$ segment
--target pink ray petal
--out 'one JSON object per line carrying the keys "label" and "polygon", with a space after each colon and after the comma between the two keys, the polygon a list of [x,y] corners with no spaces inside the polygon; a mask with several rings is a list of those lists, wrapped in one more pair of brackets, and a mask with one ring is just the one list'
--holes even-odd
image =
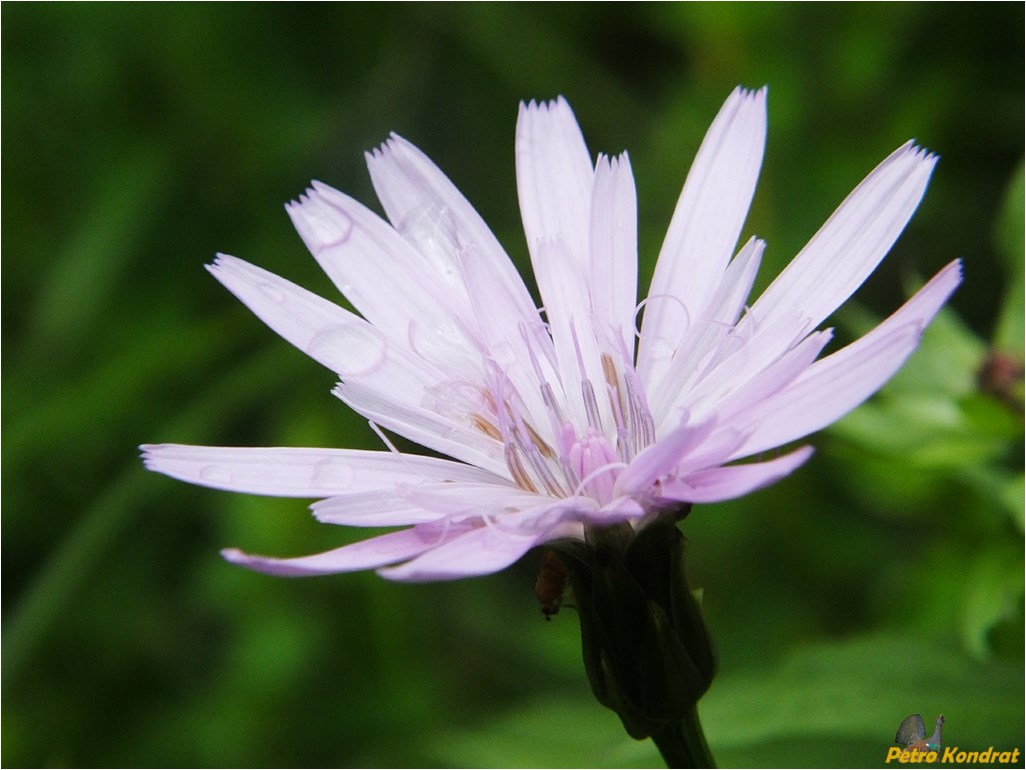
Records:
{"label": "pink ray petal", "polygon": [[887,382],[917,347],[923,329],[961,282],[961,264],[957,260],[944,268],[897,311],[862,338],[812,365],[790,385],[736,417],[734,423],[749,425],[753,431],[750,439],[734,456],[739,458],[793,441],[829,425],[863,402]]}
{"label": "pink ray petal", "polygon": [[300,577],[349,572],[375,568],[409,559],[437,547],[460,534],[457,530],[440,535],[437,531],[412,528],[379,536],[318,554],[292,558],[278,558],[247,554],[237,549],[224,549],[221,555],[231,563],[271,575],[286,577]]}
{"label": "pink ray petal", "polygon": [[582,133],[567,102],[561,96],[553,102],[521,105],[516,132],[516,165],[518,194],[525,233],[536,274],[541,258],[536,249],[539,243],[558,239],[564,243],[583,274],[587,277],[589,213],[592,190],[593,167]]}
{"label": "pink ray petal", "polygon": [[[763,157],[766,131],[766,88],[752,92],[737,88],[725,103],[708,131],[689,172],[660,253],[648,296],[677,296],[692,319],[700,316],[718,284],[736,245],[753,196]],[[679,316],[669,305],[657,304],[646,311],[639,352],[638,372],[649,382],[664,364],[654,358],[647,340],[668,340],[674,349],[686,329],[679,328]]]}
{"label": "pink ray petal", "polygon": [[660,490],[663,497],[683,502],[698,503],[718,502],[737,498],[775,482],[788,475],[804,463],[813,453],[812,447],[803,447],[790,453],[769,461],[719,467],[696,472],[675,480],[663,483]]}
{"label": "pink ray petal", "polygon": [[481,526],[433,548],[414,559],[394,567],[379,569],[377,573],[388,579],[405,582],[419,582],[456,579],[492,573],[510,566],[541,540],[544,533],[538,532],[523,534],[506,532],[491,526]]}
{"label": "pink ray petal", "polygon": [[184,481],[218,489],[253,494],[310,498],[383,489],[418,478],[433,482],[458,481],[506,484],[502,477],[473,466],[444,459],[352,449],[206,447],[173,444],[141,446],[144,464],[147,468]]}

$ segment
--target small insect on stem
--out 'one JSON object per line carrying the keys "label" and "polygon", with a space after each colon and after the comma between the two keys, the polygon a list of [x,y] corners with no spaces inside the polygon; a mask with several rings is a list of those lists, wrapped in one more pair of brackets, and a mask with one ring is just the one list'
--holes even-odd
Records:
{"label": "small insect on stem", "polygon": [[546,621],[550,621],[552,615],[558,614],[568,579],[566,570],[555,551],[551,549],[546,549],[543,555],[536,581],[534,591],[539,602]]}

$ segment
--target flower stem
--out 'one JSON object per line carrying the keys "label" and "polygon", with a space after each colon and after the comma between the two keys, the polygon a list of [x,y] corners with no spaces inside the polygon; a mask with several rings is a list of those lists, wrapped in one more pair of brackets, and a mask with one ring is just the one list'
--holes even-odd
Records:
{"label": "flower stem", "polygon": [[696,709],[692,709],[680,722],[652,735],[652,739],[659,750],[668,768],[715,768],[716,764],[706,742]]}

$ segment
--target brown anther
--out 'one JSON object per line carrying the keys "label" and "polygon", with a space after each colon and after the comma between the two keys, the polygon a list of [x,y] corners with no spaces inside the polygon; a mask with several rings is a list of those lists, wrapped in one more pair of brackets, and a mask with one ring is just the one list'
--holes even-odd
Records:
{"label": "brown anther", "polygon": [[473,415],[472,420],[476,428],[483,433],[496,440],[501,442],[502,438],[501,434],[497,427],[489,421],[479,415]]}
{"label": "brown anther", "polygon": [[546,459],[552,460],[556,458],[555,452],[540,436],[530,424],[525,423],[529,436],[532,442]]}
{"label": "brown anther", "polygon": [[505,457],[507,466],[515,483],[521,488],[534,493],[538,492],[537,488],[526,471],[517,452],[516,447],[507,443],[505,450]]}
{"label": "brown anther", "polygon": [[[615,397],[619,403],[619,413],[623,415],[626,411],[626,405],[623,400],[620,386],[618,373],[614,362],[611,356],[607,353],[602,353],[600,357],[604,378],[609,387],[610,399],[612,403],[615,392]],[[611,403],[614,413],[617,413],[617,404]]]}

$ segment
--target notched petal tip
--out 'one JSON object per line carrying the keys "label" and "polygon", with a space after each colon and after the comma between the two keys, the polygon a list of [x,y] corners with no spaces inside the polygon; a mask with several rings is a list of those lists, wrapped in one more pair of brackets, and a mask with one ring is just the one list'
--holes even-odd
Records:
{"label": "notched petal tip", "polygon": [[311,189],[308,191],[311,196],[316,195],[335,203],[352,201],[351,198],[332,186],[315,179],[311,181]]}
{"label": "notched petal tip", "polygon": [[287,201],[284,205],[287,211],[291,212],[295,209],[300,209],[318,201],[318,199],[324,197],[339,196],[346,197],[341,193],[329,185],[313,178],[307,187],[294,199]]}
{"label": "notched petal tip", "polygon": [[609,155],[605,153],[599,153],[596,158],[595,167],[596,176],[601,173],[618,172],[622,167],[627,173],[632,174],[628,151],[625,150],[620,153],[615,155]]}
{"label": "notched petal tip", "polygon": [[750,119],[756,115],[762,124],[766,122],[766,109],[768,89],[765,85],[755,90],[738,84],[721,106],[720,115],[736,112]]}
{"label": "notched petal tip", "polygon": [[910,143],[911,148],[919,161],[930,165],[931,169],[937,163],[940,157],[937,153],[924,146],[919,144],[913,138]]}
{"label": "notched petal tip", "polygon": [[233,269],[240,268],[248,264],[245,261],[231,255],[221,252],[217,252],[213,260],[203,267],[220,281],[224,272]]}
{"label": "notched petal tip", "polygon": [[307,188],[305,192],[299,194],[296,198],[289,201],[284,204],[286,210],[291,217],[295,211],[310,203],[311,188]]}
{"label": "notched petal tip", "polygon": [[521,117],[526,113],[531,114],[537,113],[552,114],[559,112],[564,112],[572,115],[572,109],[568,101],[561,95],[557,95],[554,99],[540,100],[532,99],[526,103],[521,100],[518,111]]}
{"label": "notched petal tip", "polygon": [[331,187],[315,180],[305,194],[299,196],[298,202],[294,201],[286,205],[286,209],[294,225],[308,247],[315,256],[325,249],[345,242],[352,232],[354,224],[350,216],[345,213],[345,208],[351,199]]}
{"label": "notched petal tip", "polygon": [[175,479],[191,482],[196,482],[188,473],[183,473],[181,459],[195,447],[185,445],[169,443],[145,444],[139,446],[141,460],[145,468],[150,471],[163,474]]}
{"label": "notched petal tip", "polygon": [[152,444],[143,444],[138,447],[140,453],[140,457],[145,467],[149,470],[157,470],[153,467],[154,457],[159,450],[162,445]]}
{"label": "notched petal tip", "polygon": [[907,158],[911,158],[921,164],[928,165],[931,170],[939,159],[939,155],[930,150],[926,147],[917,143],[916,139],[912,138],[905,142],[879,164],[878,170],[896,161]]}
{"label": "notched petal tip", "polygon": [[765,102],[768,94],[768,85],[765,84],[758,88],[750,88],[739,84],[731,94],[731,98],[735,98],[755,102]]}
{"label": "notched petal tip", "polygon": [[400,154],[403,150],[411,146],[409,142],[395,132],[390,132],[387,138],[377,145],[364,153],[366,161],[370,164],[382,162],[393,156]]}
{"label": "notched petal tip", "polygon": [[539,101],[533,98],[526,102],[520,101],[520,112],[533,112],[547,109],[548,101],[543,99]]}

